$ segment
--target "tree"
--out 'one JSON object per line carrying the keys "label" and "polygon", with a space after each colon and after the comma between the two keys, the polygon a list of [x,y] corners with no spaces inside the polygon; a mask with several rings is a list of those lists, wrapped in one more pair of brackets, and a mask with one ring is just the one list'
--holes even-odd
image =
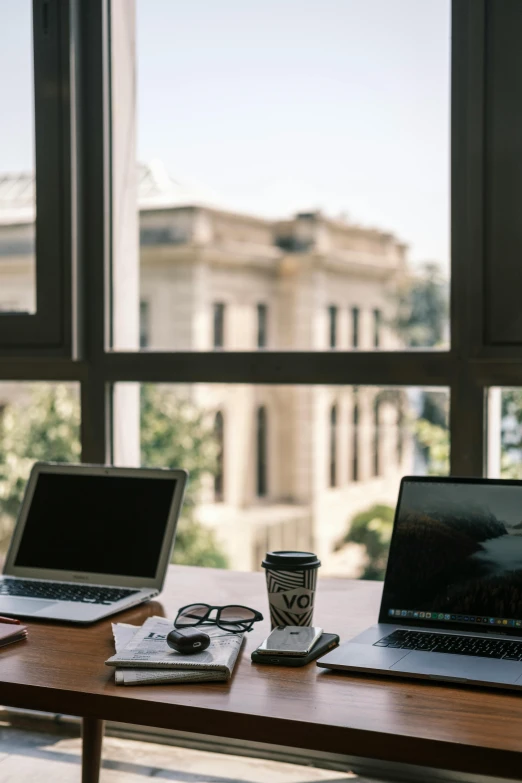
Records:
{"label": "tree", "polygon": [[78,397],[69,386],[61,385],[51,388],[40,384],[34,386],[27,401],[19,405],[6,406],[0,420],[0,520],[3,533],[2,538],[10,534],[12,523],[17,514],[23,495],[27,478],[34,462],[40,460],[60,462],[78,462],[80,458],[79,428],[80,422]]}
{"label": "tree", "polygon": [[365,510],[355,515],[349,524],[349,528],[340,545],[351,543],[363,545],[366,550],[367,562],[360,579],[384,579],[390,541],[393,527],[394,511],[392,507],[382,504],[376,504]]}
{"label": "tree", "polygon": [[167,389],[150,385],[141,385],[141,464],[150,467],[182,467],[188,470],[190,476],[186,492],[182,516],[179,523],[173,561],[177,563],[223,568],[227,568],[227,559],[216,543],[214,533],[195,521],[194,512],[201,492],[204,475],[214,475],[217,467],[218,446],[206,415],[187,399],[177,396]]}
{"label": "tree", "polygon": [[501,401],[501,474],[503,478],[522,478],[522,388],[507,388],[502,390]]}
{"label": "tree", "polygon": [[[212,430],[204,414],[187,400],[181,400],[169,391],[151,386],[143,386],[141,393],[142,465],[154,467],[183,467],[189,470],[190,477],[181,519],[179,523],[173,561],[179,563],[206,566],[227,567],[226,558],[217,545],[213,533],[199,524],[193,516],[204,474],[215,471],[217,448]],[[79,434],[80,410],[78,396],[67,385],[49,386],[38,385],[34,387],[27,402],[6,407],[1,419],[0,430],[0,527],[4,532],[3,538],[9,535],[22,498],[27,477],[34,461],[78,462],[81,457]]]}
{"label": "tree", "polygon": [[405,345],[412,348],[425,347],[442,347],[447,341],[449,310],[449,285],[438,264],[434,262],[427,262],[415,273],[409,276],[404,284],[397,292],[395,296],[396,312],[392,324]]}
{"label": "tree", "polygon": [[[449,307],[449,285],[438,264],[433,261],[423,265],[415,274],[411,275],[396,295],[396,314],[392,324],[404,344],[411,348],[443,346],[447,342]],[[446,475],[449,469],[448,398],[446,392],[430,391],[422,391],[419,416],[413,427],[417,446],[424,458],[430,475]]]}
{"label": "tree", "polygon": [[418,444],[423,450],[425,454],[427,467],[429,475],[440,476],[448,475],[449,470],[450,445],[448,428],[433,423],[425,418],[420,418],[416,423],[415,428],[415,432]]}

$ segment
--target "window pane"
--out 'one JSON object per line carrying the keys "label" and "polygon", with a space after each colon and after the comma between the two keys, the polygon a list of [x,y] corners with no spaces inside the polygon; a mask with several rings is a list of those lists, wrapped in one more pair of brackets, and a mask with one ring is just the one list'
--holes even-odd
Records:
{"label": "window pane", "polygon": [[34,461],[80,462],[81,457],[79,434],[80,413],[79,390],[77,384],[65,384],[0,382],[0,562],[4,559],[27,479]]}
{"label": "window pane", "polygon": [[35,260],[34,240],[35,230],[34,149],[34,118],[32,8],[31,0],[0,0],[0,73],[4,74],[0,81],[0,104],[4,110],[0,114],[0,312],[34,312],[36,307]]}
{"label": "window pane", "polygon": [[[269,386],[204,384],[182,385],[142,385],[133,416],[125,403],[135,384],[116,384],[115,419],[123,418],[118,449],[130,455],[139,431],[138,451],[130,459],[132,464],[187,467],[191,475],[175,552],[178,562],[256,571],[266,551],[276,549],[316,550],[323,563],[322,574],[382,578],[400,478],[405,474],[444,474],[448,473],[449,443],[447,424],[448,394],[446,389],[302,386]],[[122,440],[128,439],[131,448],[126,448]]]}
{"label": "window pane", "polygon": [[522,479],[522,387],[506,388],[493,387],[489,390],[488,399],[488,433],[487,452],[488,476],[492,478],[507,478]]}
{"label": "window pane", "polygon": [[[150,350],[212,350],[215,346],[215,302],[221,302],[228,313],[224,350],[254,350],[259,347],[258,301],[265,302],[270,324],[270,350],[387,350],[448,346],[450,26],[450,0],[314,0],[305,3],[287,0],[246,3],[235,0],[197,0],[182,4],[164,0],[137,0],[137,19],[113,19],[113,72],[119,88],[114,94],[113,121],[117,202],[118,239],[125,248],[124,264],[133,266],[141,298],[150,302],[151,316]],[[134,204],[140,232],[132,221],[127,235],[119,217]],[[130,146],[135,153],[136,168],[124,164]],[[126,297],[124,307],[138,309],[138,296]],[[139,254],[128,251],[139,232]],[[121,278],[122,291],[128,285],[129,273]],[[135,48],[137,84],[132,80]],[[136,105],[136,141],[132,125]],[[130,347],[116,338],[116,348]],[[121,301],[117,279],[115,301]],[[334,341],[332,307],[336,311]]]}

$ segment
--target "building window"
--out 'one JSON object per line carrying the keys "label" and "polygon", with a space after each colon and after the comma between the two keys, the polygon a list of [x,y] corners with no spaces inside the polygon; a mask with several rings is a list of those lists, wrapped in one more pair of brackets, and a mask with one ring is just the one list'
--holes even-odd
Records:
{"label": "building window", "polygon": [[360,311],[359,307],[353,307],[351,311],[351,319],[352,325],[351,342],[352,348],[356,349],[359,348],[359,329]]}
{"label": "building window", "polygon": [[144,349],[149,347],[150,341],[150,309],[149,302],[141,299],[140,304],[139,338],[140,344],[140,348]]}
{"label": "building window", "polygon": [[404,424],[404,410],[403,401],[401,397],[398,402],[397,411],[396,455],[398,464],[400,466],[403,460],[404,444],[404,436],[403,432]]}
{"label": "building window", "polygon": [[357,400],[355,400],[353,405],[352,422],[352,480],[355,482],[359,480],[359,419],[360,417],[359,404]]}
{"label": "building window", "polygon": [[221,503],[224,499],[224,421],[222,412],[218,411],[215,416],[214,425],[214,431],[217,447],[216,472],[214,478],[214,500]]}
{"label": "building window", "polygon": [[257,348],[267,348],[267,305],[262,303],[258,303],[257,308]]}
{"label": "building window", "polygon": [[265,406],[261,406],[257,409],[256,420],[256,493],[258,497],[265,497],[267,494],[267,414]]}
{"label": "building window", "polygon": [[374,399],[373,414],[373,473],[375,477],[379,476],[381,471],[380,456],[380,402],[379,398]]}
{"label": "building window", "polygon": [[382,313],[380,309],[373,309],[373,342],[376,349],[380,348],[381,342]]}
{"label": "building window", "polygon": [[337,405],[332,405],[330,412],[330,426],[329,430],[330,434],[329,455],[329,482],[331,488],[337,486],[337,428],[338,412]]}
{"label": "building window", "polygon": [[337,312],[338,308],[334,305],[330,305],[328,308],[328,318],[329,340],[329,348],[337,348]]}
{"label": "building window", "polygon": [[213,346],[215,349],[224,347],[225,316],[225,303],[214,303],[213,308]]}

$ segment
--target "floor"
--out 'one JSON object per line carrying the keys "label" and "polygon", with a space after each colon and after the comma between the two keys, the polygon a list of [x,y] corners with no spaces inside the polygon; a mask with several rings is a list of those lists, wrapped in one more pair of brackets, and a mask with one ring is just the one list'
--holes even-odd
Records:
{"label": "floor", "polygon": [[[103,763],[100,783],[137,783],[152,778],[159,781],[174,781],[182,783],[373,783],[350,773],[336,772],[309,767],[181,748],[167,745],[110,737],[104,739]],[[56,723],[18,716],[0,710],[0,783],[38,783],[48,781],[55,783],[79,783],[81,751],[78,724]]]}

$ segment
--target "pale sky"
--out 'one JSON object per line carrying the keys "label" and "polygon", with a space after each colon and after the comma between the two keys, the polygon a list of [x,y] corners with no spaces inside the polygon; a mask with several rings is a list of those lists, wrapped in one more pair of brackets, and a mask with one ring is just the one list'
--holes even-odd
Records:
{"label": "pale sky", "polygon": [[[280,218],[299,210],[321,209],[333,217],[344,213],[351,220],[391,231],[410,245],[410,257],[414,262],[428,260],[448,261],[449,227],[449,118],[450,0],[189,0],[137,0],[138,98],[138,158],[142,161],[161,159],[174,179],[200,185],[225,207]],[[30,51],[30,0],[0,0],[0,158],[0,171],[26,170],[32,167],[31,66]]]}

